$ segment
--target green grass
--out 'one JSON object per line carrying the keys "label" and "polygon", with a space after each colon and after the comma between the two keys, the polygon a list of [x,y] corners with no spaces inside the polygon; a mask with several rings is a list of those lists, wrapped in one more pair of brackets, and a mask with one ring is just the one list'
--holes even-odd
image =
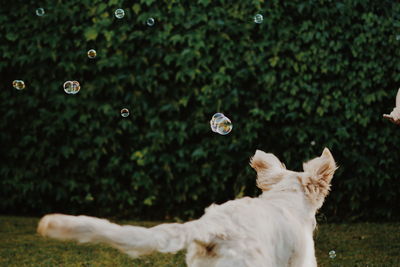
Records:
{"label": "green grass", "polygon": [[[42,238],[35,233],[38,218],[32,218],[0,216],[0,266],[61,266],[66,267],[71,266],[133,266],[137,267],[154,266],[184,266],[184,251],[177,254],[162,254],[158,253],[138,259],[132,259],[114,249],[101,245],[79,245],[73,242],[61,242]],[[377,266],[387,267],[394,266],[400,266],[400,223],[386,223],[382,224],[364,223],[357,224],[326,224],[320,225],[315,235],[316,245],[316,250],[319,266],[370,267]],[[135,222],[130,221],[122,223],[127,223],[145,226],[154,226],[155,222]],[[336,259],[330,259],[328,255],[330,250],[336,250]]]}

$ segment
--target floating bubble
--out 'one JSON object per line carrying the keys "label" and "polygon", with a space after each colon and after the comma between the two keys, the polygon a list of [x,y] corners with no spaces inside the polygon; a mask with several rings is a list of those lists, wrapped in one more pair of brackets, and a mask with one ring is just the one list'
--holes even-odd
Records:
{"label": "floating bubble", "polygon": [[233,127],[231,122],[227,117],[223,117],[223,119],[219,120],[217,130],[216,132],[222,135],[225,135],[231,132],[232,128]]}
{"label": "floating bubble", "polygon": [[97,54],[96,50],[92,49],[90,49],[87,53],[88,57],[91,59],[95,58],[97,55]]}
{"label": "floating bubble", "polygon": [[127,108],[123,108],[120,112],[122,117],[124,117],[125,118],[129,116],[129,114],[130,114],[128,109]]}
{"label": "floating bubble", "polygon": [[125,15],[125,13],[123,9],[116,9],[115,12],[115,17],[119,19],[123,18]]}
{"label": "floating bubble", "polygon": [[155,23],[155,19],[153,18],[148,18],[146,22],[147,25],[149,26],[153,26]]}
{"label": "floating bubble", "polygon": [[263,21],[263,15],[261,14],[256,14],[254,17],[254,22],[258,24],[261,24]]}
{"label": "floating bubble", "polygon": [[210,124],[212,131],[222,135],[226,135],[226,134],[230,133],[233,127],[231,122],[224,114],[220,113],[215,113],[210,121]]}
{"label": "floating bubble", "polygon": [[12,84],[14,88],[18,90],[22,90],[25,89],[25,85],[24,81],[20,80],[14,80]]}
{"label": "floating bubble", "polygon": [[336,254],[334,250],[333,250],[329,252],[329,257],[332,259],[336,257]]}
{"label": "floating bubble", "polygon": [[311,146],[315,146],[316,144],[317,143],[313,140],[310,142]]}
{"label": "floating bubble", "polygon": [[45,10],[42,8],[37,8],[36,11],[36,15],[39,16],[43,16],[45,14]]}
{"label": "floating bubble", "polygon": [[64,91],[68,94],[77,94],[80,90],[80,86],[79,82],[75,81],[66,81],[63,85]]}
{"label": "floating bubble", "polygon": [[210,125],[213,132],[216,132],[217,128],[217,125],[216,120],[219,118],[225,116],[221,113],[217,113],[213,115],[211,120],[210,121]]}
{"label": "floating bubble", "polygon": [[72,81],[66,81],[63,85],[64,91],[68,94],[72,94]]}
{"label": "floating bubble", "polygon": [[73,94],[77,94],[80,90],[80,86],[79,82],[75,81],[72,81],[73,85],[72,88],[73,86]]}

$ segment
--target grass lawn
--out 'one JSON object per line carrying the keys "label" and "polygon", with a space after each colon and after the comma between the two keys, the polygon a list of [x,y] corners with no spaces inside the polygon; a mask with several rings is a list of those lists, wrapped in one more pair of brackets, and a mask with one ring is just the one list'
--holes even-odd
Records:
{"label": "grass lawn", "polygon": [[[73,242],[63,242],[42,238],[36,234],[36,228],[39,218],[0,216],[0,265],[9,267],[16,266],[20,267],[25,266],[86,266],[133,266],[137,267],[152,266],[160,267],[165,266],[184,266],[184,253],[172,254],[163,254],[157,253],[137,259],[132,259],[112,248],[101,245],[78,245]],[[382,224],[364,223],[357,224],[326,224],[320,225],[315,235],[317,259],[320,266],[367,267],[380,266],[385,267],[400,266],[400,223],[386,223]],[[126,221],[125,223],[146,226],[152,226],[156,224],[152,222],[140,222]],[[332,250],[336,251],[336,258],[330,260],[328,253]]]}

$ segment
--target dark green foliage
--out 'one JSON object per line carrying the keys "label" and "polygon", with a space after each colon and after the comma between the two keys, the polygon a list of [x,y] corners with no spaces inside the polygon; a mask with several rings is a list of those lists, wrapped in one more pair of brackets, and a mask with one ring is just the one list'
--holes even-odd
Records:
{"label": "dark green foliage", "polygon": [[[22,1],[2,1],[0,9],[0,211],[10,213],[45,213],[50,211],[131,217],[198,216],[210,202],[222,202],[243,194],[256,195],[255,175],[248,165],[249,158],[257,148],[277,154],[288,168],[300,170],[302,162],[320,154],[324,146],[330,148],[340,167],[333,181],[333,191],[322,210],[329,220],[399,220],[400,184],[400,128],[382,119],[382,114],[392,111],[396,92],[400,82],[400,39],[400,4],[396,1],[355,0],[263,1],[160,1],[148,0],[124,2],[120,0]],[[208,122],[215,112],[222,112],[233,121],[233,130],[228,136],[220,136],[211,132]],[[79,80],[82,90],[76,95],[65,95],[61,85],[68,80]],[[27,87],[24,91],[17,91],[10,85],[15,78],[24,80]],[[113,15],[115,8],[124,8],[126,16],[118,21]],[[95,60],[87,59],[86,52],[93,47],[99,53]],[[123,106],[129,108],[131,115],[124,120],[118,113]],[[259,12],[265,16],[263,24],[255,24],[252,17]],[[47,13],[42,17],[36,16],[34,10],[42,6]],[[148,17],[155,17],[156,23],[152,28],[145,25]]]}

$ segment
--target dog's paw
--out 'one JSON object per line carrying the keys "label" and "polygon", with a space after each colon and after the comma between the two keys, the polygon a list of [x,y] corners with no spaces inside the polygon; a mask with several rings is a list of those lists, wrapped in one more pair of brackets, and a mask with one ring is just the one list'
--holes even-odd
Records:
{"label": "dog's paw", "polygon": [[393,123],[400,125],[400,115],[399,117],[395,117],[391,114],[383,114],[383,118],[387,119]]}

